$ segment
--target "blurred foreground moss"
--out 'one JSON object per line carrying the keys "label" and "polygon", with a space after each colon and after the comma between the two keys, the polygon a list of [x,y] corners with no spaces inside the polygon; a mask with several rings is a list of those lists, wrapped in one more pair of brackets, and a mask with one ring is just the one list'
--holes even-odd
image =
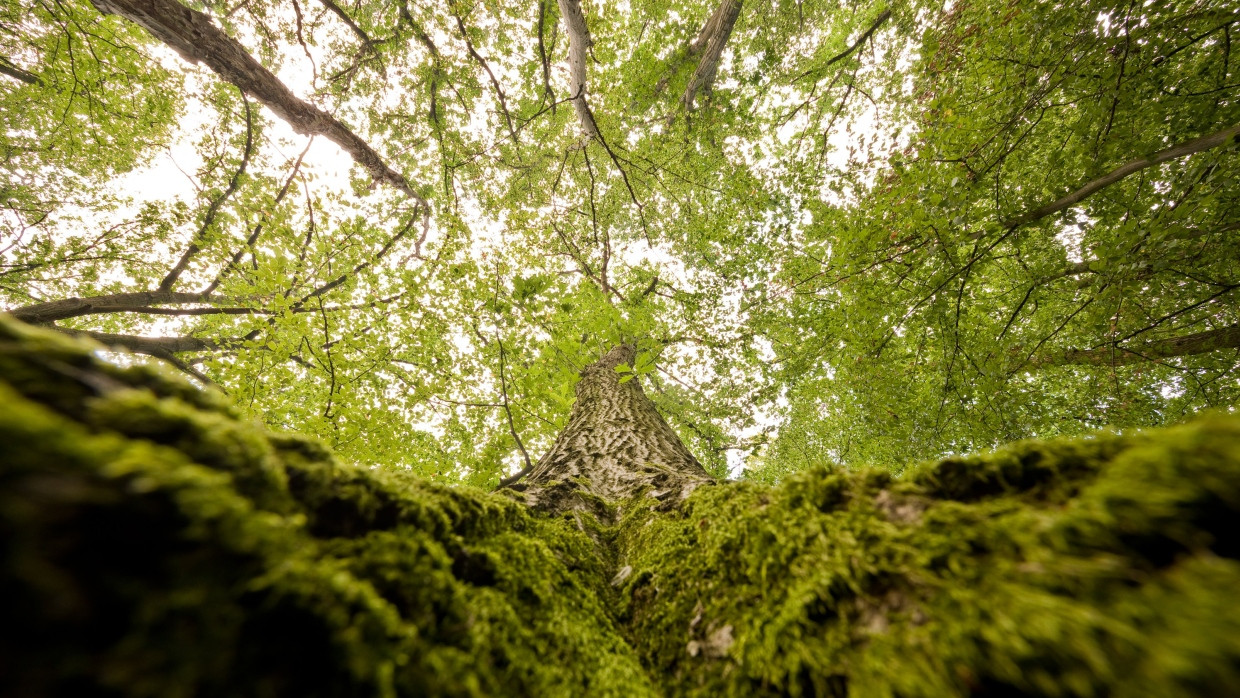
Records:
{"label": "blurred foreground moss", "polygon": [[273,433],[240,418],[224,399],[152,366],[117,367],[95,356],[96,346],[0,318],[0,594],[0,694],[13,696],[774,695],[934,696],[967,695],[1163,696],[1240,694],[1240,572],[1235,531],[1240,523],[1240,419],[1217,415],[1177,428],[1130,435],[1016,444],[993,454],[910,467],[903,476],[820,467],[774,487],[738,482],[700,489],[677,511],[655,512],[643,497],[615,504],[616,523],[597,521],[584,511],[556,518],[533,515],[513,496],[438,486],[388,470],[341,464],[316,441]]}

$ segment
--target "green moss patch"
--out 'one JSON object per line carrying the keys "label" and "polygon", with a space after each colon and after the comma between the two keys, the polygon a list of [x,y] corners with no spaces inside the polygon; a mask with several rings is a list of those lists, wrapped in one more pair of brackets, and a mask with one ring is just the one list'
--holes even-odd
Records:
{"label": "green moss patch", "polygon": [[1217,415],[1177,428],[1130,435],[1016,444],[996,453],[921,465],[896,478],[882,470],[809,469],[774,487],[743,482],[701,487],[681,506],[662,512],[648,496],[557,516],[533,515],[513,495],[439,486],[395,472],[340,463],[318,442],[268,431],[239,417],[223,398],[150,366],[123,368],[99,360],[93,345],[0,319],[0,599],[0,694],[27,696],[570,696],[641,695],[945,696],[949,695],[1164,696],[1240,694],[1240,544],[1240,419]]}
{"label": "green moss patch", "polygon": [[966,695],[1131,696],[1236,695],[1240,690],[1240,565],[1235,534],[1240,528],[1240,421],[1222,416],[1145,434],[1014,445],[993,454],[926,464],[894,480],[884,471],[847,472],[826,468],[802,472],[775,489],[743,483],[699,490],[676,514],[660,515],[637,508],[624,523],[620,559],[634,570],[623,590],[629,635],[652,673],[667,676],[671,695],[928,696]]}
{"label": "green moss patch", "polygon": [[439,487],[411,477],[341,464],[316,442],[275,434],[237,418],[220,398],[151,367],[119,368],[94,358],[91,345],[4,322],[0,326],[0,437],[0,540],[4,548],[0,592],[6,607],[0,641],[0,694],[29,696],[64,695],[187,696],[642,695],[652,687],[583,572],[599,566],[594,542],[573,524],[533,519],[511,499],[473,490]]}

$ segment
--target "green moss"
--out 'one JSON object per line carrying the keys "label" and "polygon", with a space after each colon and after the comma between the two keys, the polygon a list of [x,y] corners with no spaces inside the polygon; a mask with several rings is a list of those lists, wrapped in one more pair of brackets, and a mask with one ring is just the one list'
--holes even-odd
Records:
{"label": "green moss", "polygon": [[934,696],[967,694],[1092,695],[1230,695],[1240,691],[1240,608],[1230,602],[1240,582],[1233,532],[1240,523],[1240,423],[1233,417],[1213,417],[1188,426],[1133,436],[1018,444],[997,453],[924,465],[893,481],[884,471],[809,470],[774,489],[742,483],[701,489],[674,516],[635,509],[623,523],[621,560],[635,570],[623,593],[630,638],[653,673],[673,677],[667,686],[672,695],[793,695]]}
{"label": "green moss", "polygon": [[1240,693],[1240,549],[1232,533],[1240,522],[1240,419],[1219,415],[1171,430],[1012,446],[997,453],[924,464],[895,479],[885,470],[808,469],[776,487],[743,482],[704,487],[671,511],[643,496],[624,502],[593,501],[563,516],[532,516],[516,494],[444,487],[397,473],[339,463],[320,443],[242,421],[224,399],[152,367],[121,368],[98,360],[92,345],[0,320],[0,590],[6,620],[0,633],[0,694],[30,696],[798,695],[907,696],[994,695],[1130,696],[1230,695]]}
{"label": "green moss", "polygon": [[593,539],[573,525],[533,519],[518,502],[479,491],[439,487],[411,477],[341,464],[322,446],[297,436],[274,435],[238,418],[222,401],[156,369],[114,367],[93,357],[91,345],[0,322],[0,442],[6,446],[0,469],[0,539],[4,543],[0,591],[7,607],[0,642],[0,694],[29,696],[109,693],[134,696],[437,695],[637,695],[651,690],[645,674],[610,617],[594,582],[602,566]]}

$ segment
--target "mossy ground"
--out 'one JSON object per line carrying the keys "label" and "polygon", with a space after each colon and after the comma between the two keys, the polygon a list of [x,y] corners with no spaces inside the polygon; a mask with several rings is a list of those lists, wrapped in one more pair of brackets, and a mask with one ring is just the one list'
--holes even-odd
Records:
{"label": "mossy ground", "polygon": [[605,526],[587,514],[537,517],[512,498],[340,463],[315,441],[272,433],[238,418],[224,399],[150,367],[119,368],[95,358],[92,346],[0,319],[0,594],[0,696],[789,695],[917,696],[986,695],[1240,695],[1240,543],[1240,419],[1219,416],[1167,431],[1015,445],[995,454],[923,465],[894,478],[884,471],[809,470],[774,488],[741,482],[701,488],[677,510],[657,511],[639,498],[608,510],[619,522]]}

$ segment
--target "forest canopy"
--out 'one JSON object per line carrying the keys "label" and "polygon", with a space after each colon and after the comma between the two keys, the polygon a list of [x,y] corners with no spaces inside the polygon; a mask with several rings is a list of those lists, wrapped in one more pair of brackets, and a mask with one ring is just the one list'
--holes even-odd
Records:
{"label": "forest canopy", "polygon": [[19,319],[102,340],[121,364],[154,357],[228,393],[238,406],[275,427],[318,435],[345,458],[473,484],[493,484],[546,449],[567,420],[577,373],[620,341],[637,345],[637,359],[620,371],[638,377],[677,433],[711,473],[774,480],[826,457],[847,464],[904,462],[992,447],[1013,439],[1176,422],[1205,408],[1233,408],[1240,392],[1240,211],[1240,75],[1231,58],[1236,2],[744,2],[535,0],[531,2],[39,0],[0,5],[0,156],[0,305]]}

